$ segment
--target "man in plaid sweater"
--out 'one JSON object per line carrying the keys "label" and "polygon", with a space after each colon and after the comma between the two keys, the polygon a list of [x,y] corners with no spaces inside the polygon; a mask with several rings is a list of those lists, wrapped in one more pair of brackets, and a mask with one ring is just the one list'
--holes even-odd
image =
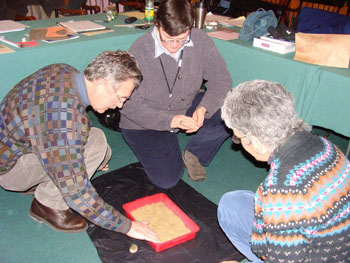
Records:
{"label": "man in plaid sweater", "polygon": [[108,168],[107,164],[111,156],[111,150],[102,131],[92,126],[86,110],[89,105],[97,112],[102,113],[110,108],[122,107],[142,78],[141,73],[134,57],[124,51],[105,51],[95,58],[82,73],[67,64],[56,64],[47,66],[39,70],[18,83],[6,96],[0,105],[0,184],[4,189],[14,191],[24,191],[35,187],[34,198],[29,213],[31,217],[37,221],[45,223],[55,230],[66,232],[78,232],[87,229],[86,219],[104,228],[114,231],[125,233],[132,237],[156,242],[157,238],[152,230],[146,225],[140,222],[132,222],[102,200],[99,196],[89,180],[95,171]]}

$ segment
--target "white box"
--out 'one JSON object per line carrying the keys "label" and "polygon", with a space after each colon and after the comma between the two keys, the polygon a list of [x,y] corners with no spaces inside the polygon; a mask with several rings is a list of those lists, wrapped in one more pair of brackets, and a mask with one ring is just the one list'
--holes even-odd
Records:
{"label": "white box", "polygon": [[253,45],[253,46],[264,49],[268,50],[282,54],[286,54],[295,51],[295,43],[287,41],[275,39],[268,37],[262,36],[259,38],[254,38]]}

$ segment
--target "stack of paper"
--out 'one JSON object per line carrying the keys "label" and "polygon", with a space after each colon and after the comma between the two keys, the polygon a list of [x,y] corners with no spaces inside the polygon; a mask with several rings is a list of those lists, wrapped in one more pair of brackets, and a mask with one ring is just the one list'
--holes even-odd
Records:
{"label": "stack of paper", "polygon": [[0,33],[2,33],[18,31],[24,30],[27,26],[11,20],[1,20],[0,23]]}
{"label": "stack of paper", "polygon": [[219,24],[226,26],[231,26],[242,27],[245,21],[245,17],[243,16],[233,19],[228,19],[220,21]]}
{"label": "stack of paper", "polygon": [[205,22],[211,22],[215,21],[216,22],[220,22],[231,18],[226,16],[213,14],[210,12],[206,15],[205,20]]}
{"label": "stack of paper", "polygon": [[87,21],[76,21],[60,22],[61,25],[71,30],[71,31],[79,33],[80,32],[86,32],[91,31],[102,30],[106,28],[106,27],[95,23],[91,21]]}
{"label": "stack of paper", "polygon": [[11,53],[16,51],[11,48],[7,47],[8,46],[2,45],[0,43],[0,54]]}
{"label": "stack of paper", "polygon": [[237,18],[233,18],[225,16],[212,14],[213,13],[208,13],[206,16],[205,21],[208,25],[209,24],[212,22],[216,22],[221,25],[233,27],[234,26],[238,27],[242,27],[243,24],[245,20],[245,17],[243,16]]}
{"label": "stack of paper", "polygon": [[36,28],[30,29],[29,34],[31,40],[56,40],[67,39],[68,35],[70,31],[67,29],[61,26],[52,26],[54,27],[42,28]]}

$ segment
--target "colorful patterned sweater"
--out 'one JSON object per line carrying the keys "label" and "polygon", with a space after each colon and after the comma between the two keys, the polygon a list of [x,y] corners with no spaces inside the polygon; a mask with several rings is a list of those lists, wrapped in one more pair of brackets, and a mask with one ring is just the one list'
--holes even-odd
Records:
{"label": "colorful patterned sweater", "polygon": [[350,189],[349,162],[340,150],[334,145],[325,139],[305,132],[298,132],[278,149],[273,155],[269,174],[258,188],[255,199],[255,218],[252,236],[252,248],[256,255],[265,258],[266,262],[290,263],[303,262],[325,262],[350,263]]}
{"label": "colorful patterned sweater", "polygon": [[61,64],[55,64],[43,68],[21,81],[9,92],[0,105],[0,176],[8,171],[13,167],[20,156],[27,153],[35,153],[49,176],[61,192],[64,199],[70,207],[84,217],[97,225],[110,230],[126,233],[130,228],[130,221],[100,198],[88,178],[83,157],[84,146],[87,141],[91,123],[85,109],[87,106],[78,90],[77,76],[81,73],[69,65]]}

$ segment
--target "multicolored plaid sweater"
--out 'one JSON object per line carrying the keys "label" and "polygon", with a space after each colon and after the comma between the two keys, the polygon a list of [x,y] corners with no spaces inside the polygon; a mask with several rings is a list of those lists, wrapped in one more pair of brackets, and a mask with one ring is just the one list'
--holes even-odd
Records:
{"label": "multicolored plaid sweater", "polygon": [[269,174],[258,188],[255,199],[255,220],[252,235],[252,248],[256,255],[265,258],[265,262],[283,263],[310,262],[318,263],[323,262],[350,263],[350,179],[349,172],[350,166],[349,162],[340,150],[334,145],[325,139],[305,132],[298,132],[278,149],[277,153],[273,155]]}
{"label": "multicolored plaid sweater", "polygon": [[100,198],[88,178],[83,156],[84,146],[87,141],[91,124],[85,108],[89,105],[83,103],[74,78],[79,72],[71,66],[63,64],[55,64],[43,68],[21,81],[9,92],[0,105],[0,176],[8,171],[13,167],[20,156],[29,153],[35,153],[49,176],[61,192],[64,199],[70,207],[84,217],[97,225],[110,230],[126,233],[130,228],[130,221]]}

